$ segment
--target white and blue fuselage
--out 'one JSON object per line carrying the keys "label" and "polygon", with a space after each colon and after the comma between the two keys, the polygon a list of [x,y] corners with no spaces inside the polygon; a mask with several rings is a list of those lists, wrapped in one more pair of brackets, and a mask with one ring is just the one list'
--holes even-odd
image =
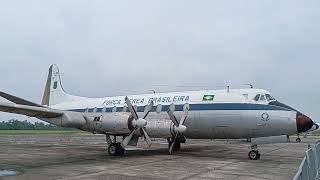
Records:
{"label": "white and blue fuselage", "polygon": [[[306,122],[309,120],[301,120],[304,122],[299,122],[299,117],[300,113],[288,106],[283,106],[274,99],[268,91],[260,89],[233,89],[229,90],[226,89],[222,90],[209,90],[150,94],[136,95],[128,96],[136,110],[138,114],[143,113],[146,106],[152,101],[154,105],[147,119],[148,123],[145,129],[151,137],[167,137],[174,134],[174,128],[167,114],[168,109],[173,103],[175,116],[179,119],[183,114],[186,107],[189,111],[185,125],[188,130],[183,134],[188,138],[208,139],[243,138],[247,138],[295,134],[309,128],[311,122]],[[56,109],[80,112],[84,114],[88,117],[97,117],[108,118],[108,114],[124,114],[129,111],[125,103],[125,96],[115,96],[117,97],[93,98],[78,98],[80,97],[71,98],[70,101],[51,106],[51,108]],[[129,132],[123,128],[123,131],[118,129],[114,130],[107,126],[117,125],[108,123],[106,124],[101,120],[101,122],[95,122],[80,129],[101,133],[116,134],[125,134]],[[167,131],[156,126],[155,124],[160,124],[166,122],[166,127]]]}

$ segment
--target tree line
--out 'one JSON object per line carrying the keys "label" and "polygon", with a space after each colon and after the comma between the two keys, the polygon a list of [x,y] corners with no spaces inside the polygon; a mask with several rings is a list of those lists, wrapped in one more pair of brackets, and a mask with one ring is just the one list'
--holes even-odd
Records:
{"label": "tree line", "polygon": [[0,130],[71,130],[70,128],[66,128],[60,127],[54,125],[41,122],[35,122],[34,124],[27,121],[28,120],[22,121],[20,121],[16,119],[12,119],[8,121],[4,121],[0,122]]}

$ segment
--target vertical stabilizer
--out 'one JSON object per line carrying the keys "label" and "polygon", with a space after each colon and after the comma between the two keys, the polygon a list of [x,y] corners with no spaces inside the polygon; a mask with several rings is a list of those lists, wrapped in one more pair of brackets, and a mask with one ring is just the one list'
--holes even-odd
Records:
{"label": "vertical stabilizer", "polygon": [[47,80],[46,84],[45,89],[42,100],[42,105],[49,106],[54,105],[72,100],[72,98],[70,95],[66,94],[62,86],[61,81],[59,69],[57,65],[54,64],[50,66]]}

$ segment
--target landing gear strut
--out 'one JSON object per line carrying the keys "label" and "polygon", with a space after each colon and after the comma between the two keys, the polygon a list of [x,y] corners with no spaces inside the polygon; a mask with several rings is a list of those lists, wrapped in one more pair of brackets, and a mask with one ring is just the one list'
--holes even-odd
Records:
{"label": "landing gear strut", "polygon": [[[176,141],[174,143],[172,151],[179,151],[181,148],[181,143],[180,139],[176,139]],[[175,139],[171,137],[167,139],[168,145],[169,150],[171,146],[174,140]]]}
{"label": "landing gear strut", "polygon": [[248,154],[249,159],[252,160],[259,160],[261,155],[259,152],[258,148],[257,150],[257,145],[253,145],[255,146],[251,146],[251,150],[252,149]]}
{"label": "landing gear strut", "polygon": [[106,134],[106,141],[108,145],[108,152],[110,156],[122,156],[124,154],[125,150],[121,143],[117,143],[116,140],[116,136],[114,136],[114,138],[113,142],[109,134]]}

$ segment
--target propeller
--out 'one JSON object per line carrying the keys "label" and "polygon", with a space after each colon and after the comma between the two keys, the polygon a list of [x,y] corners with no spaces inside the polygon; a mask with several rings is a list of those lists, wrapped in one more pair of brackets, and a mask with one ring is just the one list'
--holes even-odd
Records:
{"label": "propeller", "polygon": [[184,124],[186,120],[188,115],[189,107],[187,107],[184,109],[184,113],[181,118],[179,122],[179,124],[173,112],[174,106],[175,105],[171,104],[167,112],[170,118],[174,124],[175,127],[174,128],[176,132],[176,134],[172,143],[169,149],[169,153],[171,154],[175,143],[179,136],[183,135],[183,134],[187,129],[187,128]]}
{"label": "propeller", "polygon": [[139,117],[136,112],[136,111],[128,97],[125,97],[125,102],[127,105],[129,110],[132,115],[133,119],[131,122],[131,124],[134,128],[127,137],[123,140],[122,144],[125,148],[127,146],[130,141],[137,130],[140,130],[141,134],[144,136],[145,140],[149,147],[151,146],[151,142],[152,143],[150,138],[145,130],[145,126],[147,125],[147,121],[145,119],[148,115],[150,111],[151,111],[153,106],[153,102],[152,102],[144,109],[144,113],[141,119]]}

